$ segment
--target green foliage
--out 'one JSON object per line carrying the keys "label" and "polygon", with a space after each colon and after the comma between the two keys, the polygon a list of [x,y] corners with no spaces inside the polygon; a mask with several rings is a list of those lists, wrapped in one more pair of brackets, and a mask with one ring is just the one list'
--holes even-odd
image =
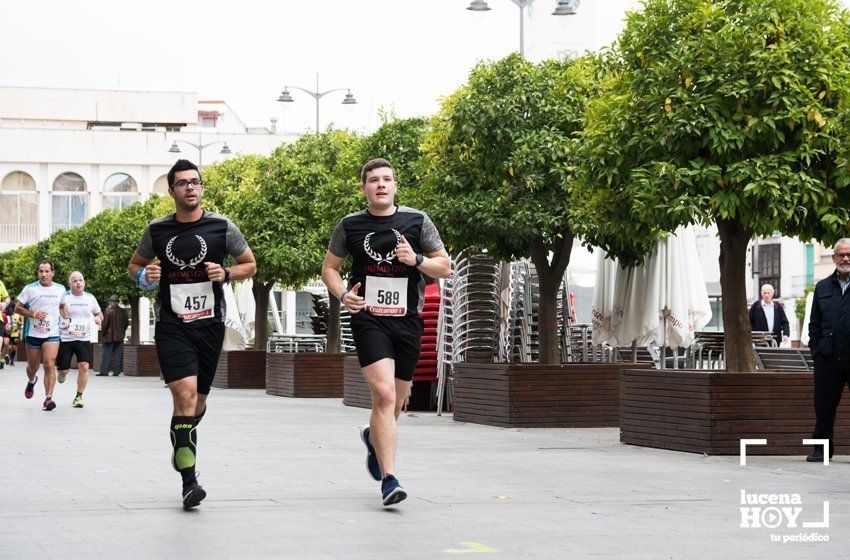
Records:
{"label": "green foliage", "polygon": [[[850,220],[848,158],[848,95],[850,91],[850,20],[834,0],[646,0],[644,10],[628,15],[626,27],[615,46],[605,54],[606,68],[599,75],[602,93],[589,104],[586,118],[587,176],[576,203],[584,237],[630,263],[641,259],[658,233],[692,222],[733,221],[757,234],[780,233],[831,242],[845,233]],[[632,232],[631,240],[622,234]]]}
{"label": "green foliage", "polygon": [[127,275],[127,265],[137,246],[148,223],[152,220],[173,211],[173,202],[169,197],[154,196],[143,202],[137,202],[121,210],[108,209],[98,214],[76,229],[78,237],[78,267],[86,277],[87,291],[91,292],[99,301],[106,301],[111,294],[117,294],[125,301],[135,296],[150,296],[149,292],[141,291]]}
{"label": "green foliage", "polygon": [[2,279],[10,295],[14,297],[18,295],[26,285],[32,282],[36,279],[36,264],[41,258],[38,253],[38,247],[35,243],[3,254],[2,259]]}
{"label": "green foliage", "polygon": [[385,158],[395,166],[398,188],[396,203],[415,205],[423,173],[421,147],[429,130],[428,120],[417,117],[402,119],[394,119],[382,114],[382,125],[372,134],[364,138],[359,144],[355,161],[351,162],[351,179],[345,181],[346,187],[350,186],[355,195],[357,202],[351,206],[352,210],[364,207],[364,198],[360,190],[360,169],[366,161],[377,158]]}
{"label": "green foliage", "polygon": [[263,284],[279,282],[286,287],[296,289],[319,275],[328,236],[323,217],[334,210],[344,210],[346,205],[338,199],[322,204],[320,194],[340,184],[340,171],[357,140],[351,132],[330,129],[325,132],[304,135],[293,143],[280,146],[269,157],[243,156],[207,169],[205,176],[211,201],[240,227],[257,259],[258,269],[255,280]]}
{"label": "green foliage", "polygon": [[802,322],[805,318],[805,314],[806,302],[808,295],[813,292],[815,288],[815,284],[809,284],[804,290],[802,296],[798,298],[795,303],[795,314],[797,318]]}
{"label": "green foliage", "polygon": [[592,65],[585,59],[574,61],[546,61],[536,65],[515,54],[499,61],[479,64],[471,73],[467,84],[446,99],[435,117],[423,148],[427,171],[423,196],[429,213],[438,225],[451,252],[467,248],[486,249],[496,256],[507,260],[529,256],[532,241],[542,244],[547,252],[562,244],[574,226],[568,201],[581,155],[576,135],[581,129],[585,103],[592,90]]}

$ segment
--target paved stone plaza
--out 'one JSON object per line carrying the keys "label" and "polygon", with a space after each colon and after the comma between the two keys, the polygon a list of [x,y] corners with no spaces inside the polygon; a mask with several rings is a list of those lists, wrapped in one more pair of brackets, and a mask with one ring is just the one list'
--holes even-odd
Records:
{"label": "paved stone plaza", "polygon": [[[39,384],[34,400],[25,401],[23,365],[0,372],[0,558],[16,560],[54,558],[110,560],[114,559],[405,558],[783,558],[850,557],[846,528],[850,517],[850,460],[840,456],[828,467],[804,463],[801,457],[751,458],[747,467],[739,466],[738,457],[710,457],[620,445],[617,429],[502,429],[454,422],[450,415],[412,414],[402,418],[398,474],[411,497],[391,510],[380,506],[378,484],[368,477],[356,426],[367,421],[368,411],[344,407],[339,400],[296,400],[268,396],[258,390],[215,390],[211,395],[209,413],[199,429],[199,470],[209,498],[196,511],[181,510],[179,476],[170,469],[168,431],[170,396],[157,378],[91,378],[85,409],[72,409],[75,375],[56,390],[57,410],[42,412],[43,386]],[[803,510],[796,522],[821,520],[823,500],[830,501],[830,529],[741,528],[741,489],[751,494],[800,493]],[[829,537],[829,543],[771,542],[771,534],[781,537],[815,532]]]}

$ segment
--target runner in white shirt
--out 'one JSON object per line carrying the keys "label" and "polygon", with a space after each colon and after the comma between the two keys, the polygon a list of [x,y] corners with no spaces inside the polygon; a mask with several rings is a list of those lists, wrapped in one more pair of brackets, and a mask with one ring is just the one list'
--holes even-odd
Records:
{"label": "runner in white shirt", "polygon": [[50,411],[57,407],[51,396],[56,383],[55,364],[59,346],[59,309],[61,298],[65,291],[64,285],[53,283],[54,269],[52,262],[45,260],[38,262],[37,271],[38,281],[27,285],[18,297],[15,312],[26,317],[23,334],[28,350],[26,371],[28,380],[24,395],[28,400],[34,395],[34,387],[38,379],[36,374],[39,366],[43,366],[44,372],[45,399],[42,410]]}
{"label": "runner in white shirt", "polygon": [[93,295],[85,291],[85,280],[82,273],[75,270],[69,277],[70,290],[64,294],[61,301],[60,310],[63,319],[60,328],[61,343],[59,349],[57,361],[57,366],[59,373],[58,382],[63,383],[70,367],[72,356],[76,356],[78,371],[77,392],[72,404],[75,409],[84,407],[83,394],[87,384],[89,369],[93,354],[91,340],[93,322],[99,326],[103,319],[103,314],[98,303]]}

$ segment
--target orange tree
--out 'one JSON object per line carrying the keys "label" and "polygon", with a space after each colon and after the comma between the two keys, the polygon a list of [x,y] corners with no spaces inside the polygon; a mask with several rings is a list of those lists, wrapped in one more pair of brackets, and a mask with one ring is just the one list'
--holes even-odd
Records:
{"label": "orange tree", "polygon": [[452,253],[468,248],[485,249],[497,259],[508,260],[530,257],[535,266],[540,284],[539,329],[541,363],[553,364],[560,361],[557,333],[557,292],[570,258],[576,224],[569,203],[570,192],[577,186],[576,171],[582,156],[575,136],[581,129],[585,105],[593,90],[591,61],[584,59],[531,63],[515,53],[497,62],[480,64],[473,69],[466,84],[446,99],[435,117],[423,149],[427,170],[422,193],[426,207]]}
{"label": "orange tree", "polygon": [[721,244],[720,265],[727,370],[754,371],[755,363],[746,308],[745,272],[748,243],[753,236],[774,233],[833,241],[850,222],[848,160],[848,103],[850,99],[850,18],[833,0],[647,0],[641,12],[629,14],[625,29],[607,56],[600,94],[588,107],[584,134],[586,181],[573,199],[584,237],[629,263],[638,260],[648,252],[653,234],[693,222],[717,224]]}

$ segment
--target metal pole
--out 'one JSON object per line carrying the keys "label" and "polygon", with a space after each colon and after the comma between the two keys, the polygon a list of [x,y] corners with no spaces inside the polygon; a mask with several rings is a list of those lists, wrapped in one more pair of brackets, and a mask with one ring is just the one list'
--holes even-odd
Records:
{"label": "metal pole", "polygon": [[757,235],[754,240],[752,251],[752,274],[754,283],[755,299],[757,302],[760,298],[760,274],[759,251],[759,239]]}
{"label": "metal pole", "polygon": [[316,98],[315,96],[316,102],[316,133],[318,134],[320,130],[319,128],[320,124],[319,115],[320,90],[319,87],[319,75],[317,72],[316,79]]}
{"label": "metal pole", "polygon": [[524,59],[524,6],[520,4],[520,54]]}

